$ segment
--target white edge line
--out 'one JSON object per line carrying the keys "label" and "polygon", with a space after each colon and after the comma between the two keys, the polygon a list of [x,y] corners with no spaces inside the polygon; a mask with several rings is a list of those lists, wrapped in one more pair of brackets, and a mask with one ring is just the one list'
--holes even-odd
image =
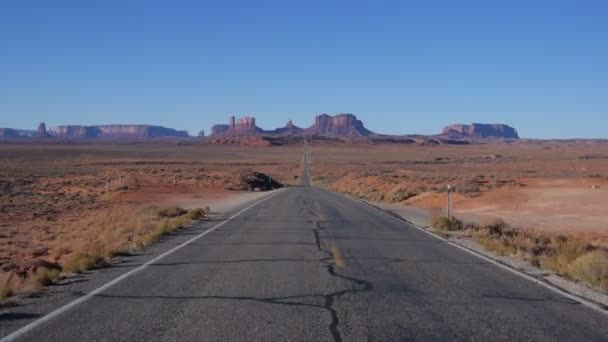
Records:
{"label": "white edge line", "polygon": [[150,265],[157,262],[171,254],[177,251],[229,222],[246,211],[259,204],[267,200],[276,196],[290,188],[283,188],[275,193],[253,203],[230,217],[224,221],[208,229],[196,236],[169,250],[161,254],[139,266],[123,274],[103,285],[67,304],[22,327],[10,334],[0,339],[0,342],[6,342],[13,341],[45,323],[49,321],[92,298],[129,277],[145,269]]}
{"label": "white edge line", "polygon": [[[403,220],[416,229],[468,253],[482,259],[503,269],[515,274],[554,292],[594,310],[604,315],[608,316],[608,311],[599,304],[577,295],[568,292],[546,281],[541,280],[522,271],[516,269],[510,266],[474,250],[461,245],[453,241],[444,238],[407,220],[400,215],[396,214]],[[345,198],[363,203],[385,213],[388,213],[386,211],[372,204],[360,199],[351,197],[341,193],[333,192]]]}

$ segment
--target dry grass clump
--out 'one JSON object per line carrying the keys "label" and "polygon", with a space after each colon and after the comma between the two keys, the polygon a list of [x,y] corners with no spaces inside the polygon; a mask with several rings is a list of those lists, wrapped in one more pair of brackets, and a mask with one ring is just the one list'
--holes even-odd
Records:
{"label": "dry grass clump", "polygon": [[194,220],[205,219],[209,217],[210,213],[210,208],[207,206],[208,207],[193,209],[187,212],[187,216],[190,220]]}
{"label": "dry grass clump", "polygon": [[464,226],[461,221],[454,217],[449,218],[441,216],[442,217],[435,217],[432,219],[431,226],[433,229],[443,231],[453,231],[462,230]]}
{"label": "dry grass clump", "polygon": [[144,240],[145,245],[158,241],[163,236],[181,228],[186,224],[193,220],[208,219],[210,211],[209,206],[204,208],[193,209],[188,211],[178,208],[183,214],[179,216],[164,219],[148,234]]}
{"label": "dry grass clump", "polygon": [[568,234],[543,233],[530,230],[523,230],[512,227],[503,221],[499,220],[493,223],[481,226],[472,224],[467,225],[463,228],[475,238],[477,242],[489,250],[494,251],[500,254],[518,257],[528,261],[537,266],[554,271],[566,277],[608,290],[608,251],[595,245],[593,240],[587,236]]}
{"label": "dry grass clump", "polygon": [[13,295],[13,291],[8,281],[1,285],[0,288],[0,300],[3,299],[7,298]]}
{"label": "dry grass clump", "polygon": [[396,187],[384,196],[384,200],[388,202],[395,203],[404,201],[410,198],[418,195],[418,192],[409,190],[405,188],[400,187]]}
{"label": "dry grass clump", "polygon": [[39,289],[45,286],[51,285],[61,279],[61,273],[59,269],[51,269],[43,267],[39,267],[34,274],[29,277],[26,282],[26,287],[33,289]]}
{"label": "dry grass clump", "polygon": [[157,213],[158,217],[175,217],[183,215],[187,213],[188,211],[182,208],[178,207],[174,206],[176,207],[172,207],[159,209]]}
{"label": "dry grass clump", "polygon": [[569,273],[573,278],[581,280],[604,289],[608,289],[608,252],[597,250],[582,255],[576,259],[569,266]]}
{"label": "dry grass clump", "polygon": [[469,196],[474,196],[478,195],[481,191],[481,187],[479,185],[478,179],[476,178],[472,178],[464,181],[463,183],[456,186],[455,189],[456,192],[462,195]]}
{"label": "dry grass clump", "polygon": [[69,258],[63,265],[63,271],[70,273],[80,273],[97,268],[104,266],[107,262],[105,257],[99,254],[95,253],[88,254],[86,253],[76,253]]}

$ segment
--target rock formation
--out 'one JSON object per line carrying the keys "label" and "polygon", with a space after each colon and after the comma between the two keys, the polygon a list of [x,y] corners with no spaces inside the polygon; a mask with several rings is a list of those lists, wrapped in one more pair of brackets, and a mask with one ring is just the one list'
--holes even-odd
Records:
{"label": "rock formation", "polygon": [[238,175],[236,180],[231,184],[226,185],[227,190],[253,191],[265,191],[280,188],[284,185],[269,177],[268,175],[250,170],[242,170]]}
{"label": "rock formation", "polygon": [[256,126],[255,119],[256,118],[247,116],[240,118],[236,119],[233,115],[229,119],[229,125],[221,124],[212,126],[211,131],[211,136],[217,136],[221,135],[226,136],[255,135],[257,134],[264,133],[262,129]]}
{"label": "rock formation", "polygon": [[17,138],[21,137],[18,132],[17,130],[9,128],[0,128],[0,138]]}
{"label": "rock formation", "polygon": [[374,133],[366,129],[361,121],[357,119],[355,115],[351,114],[340,114],[333,116],[323,114],[315,117],[315,125],[305,129],[296,126],[290,119],[285,126],[272,130],[266,131],[256,126],[254,117],[245,117],[237,119],[233,116],[229,118],[229,124],[220,124],[212,126],[211,133],[212,136],[236,136],[262,134],[275,135],[314,135],[336,137],[351,137],[366,136]]}
{"label": "rock formation", "polygon": [[180,131],[160,126],[140,125],[112,125],[90,126],[66,125],[64,126],[58,126],[52,133],[55,137],[74,139],[88,138],[113,139],[139,139],[163,137],[188,137],[187,131]]}
{"label": "rock formation", "polygon": [[47,132],[45,123],[43,122],[41,122],[38,127],[36,134],[36,137],[39,138],[51,138],[52,136]]}
{"label": "rock formation", "polygon": [[460,124],[451,125],[444,128],[441,135],[446,135],[451,137],[474,138],[501,138],[518,139],[519,137],[515,129],[505,124],[486,124],[474,123],[470,125]]}
{"label": "rock formation", "polygon": [[289,120],[285,126],[283,127],[278,128],[274,130],[266,132],[264,132],[270,134],[287,135],[298,135],[302,133],[303,129],[293,124],[292,120]]}
{"label": "rock formation", "polygon": [[348,114],[340,114],[333,116],[325,114],[316,116],[314,125],[304,130],[302,134],[309,135],[334,136],[347,136],[351,137],[356,136],[366,136],[372,134],[372,132],[366,129],[361,121],[357,119],[355,115],[346,113]]}
{"label": "rock formation", "polygon": [[230,127],[229,125],[223,124],[217,124],[211,127],[211,135],[214,136],[221,135],[227,131]]}

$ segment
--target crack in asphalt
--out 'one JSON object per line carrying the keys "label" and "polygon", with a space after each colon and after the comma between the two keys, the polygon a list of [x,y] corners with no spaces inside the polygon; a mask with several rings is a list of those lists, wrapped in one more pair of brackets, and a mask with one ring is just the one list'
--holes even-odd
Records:
{"label": "crack in asphalt", "polygon": [[335,261],[333,253],[323,248],[321,242],[320,232],[323,228],[319,219],[317,217],[312,229],[316,245],[319,252],[327,256],[319,259],[320,262],[324,264],[330,276],[345,280],[353,283],[353,288],[348,290],[344,290],[324,295],[324,299],[325,299],[323,308],[329,312],[331,316],[331,321],[329,327],[330,332],[333,338],[334,342],[342,342],[342,337],[338,328],[340,322],[338,312],[334,306],[337,298],[345,294],[352,293],[370,291],[372,288],[372,283],[364,280],[346,276],[340,274],[335,271]]}

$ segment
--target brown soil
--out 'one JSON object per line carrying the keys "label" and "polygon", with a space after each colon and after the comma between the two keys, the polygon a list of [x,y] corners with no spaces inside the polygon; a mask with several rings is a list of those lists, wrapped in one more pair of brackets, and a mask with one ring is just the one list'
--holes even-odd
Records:
{"label": "brown soil", "polygon": [[458,146],[439,146],[371,145],[354,148],[334,147],[311,148],[311,172],[317,184],[374,201],[396,202],[406,205],[432,209],[437,212],[446,207],[445,185],[450,184],[457,187],[453,203],[457,214],[466,220],[486,222],[500,217],[518,227],[561,232],[590,232],[608,235],[608,211],[605,203],[608,198],[608,144],[598,142],[591,144],[583,142],[529,142],[514,144],[493,144]]}
{"label": "brown soil", "polygon": [[[246,175],[252,175],[254,170],[270,175],[275,181],[290,183],[299,172],[300,148],[296,149],[213,146],[190,146],[149,144],[123,145],[49,145],[27,144],[20,145],[0,144],[0,286],[10,274],[23,273],[39,260],[62,264],[74,254],[94,252],[101,253],[130,249],[155,227],[158,221],[150,208],[183,204],[215,207],[213,202],[223,200],[235,192],[228,188],[248,189]],[[256,183],[251,189],[264,186]]]}

